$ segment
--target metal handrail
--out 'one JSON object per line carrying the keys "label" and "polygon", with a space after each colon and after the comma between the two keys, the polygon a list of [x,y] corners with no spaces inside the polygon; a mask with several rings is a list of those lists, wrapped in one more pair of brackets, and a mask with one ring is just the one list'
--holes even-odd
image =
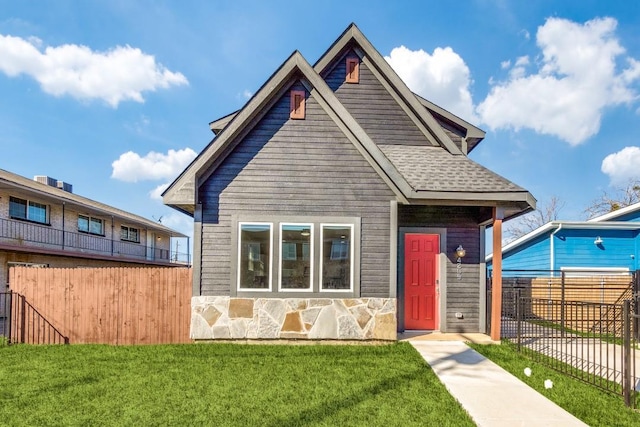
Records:
{"label": "metal handrail", "polygon": [[26,300],[25,296],[10,290],[9,292],[0,292],[0,336],[4,336],[9,344],[69,344],[69,338],[60,331],[31,304]]}
{"label": "metal handrail", "polygon": [[0,243],[9,243],[13,245],[34,248],[60,250],[74,252],[90,253],[117,258],[128,258],[190,265],[189,254],[175,251],[171,249],[151,248],[136,242],[130,242],[84,233],[60,230],[47,226],[24,221],[0,218]]}

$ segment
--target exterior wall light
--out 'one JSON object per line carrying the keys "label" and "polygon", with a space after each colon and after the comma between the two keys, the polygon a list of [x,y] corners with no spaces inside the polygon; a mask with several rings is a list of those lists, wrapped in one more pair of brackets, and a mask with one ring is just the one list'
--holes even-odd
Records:
{"label": "exterior wall light", "polygon": [[457,264],[457,277],[458,281],[461,281],[462,277],[462,259],[466,254],[466,250],[461,246],[463,245],[459,245],[456,250]]}
{"label": "exterior wall light", "polygon": [[603,239],[599,236],[597,237],[596,238],[594,242],[595,245],[602,245],[603,243]]}

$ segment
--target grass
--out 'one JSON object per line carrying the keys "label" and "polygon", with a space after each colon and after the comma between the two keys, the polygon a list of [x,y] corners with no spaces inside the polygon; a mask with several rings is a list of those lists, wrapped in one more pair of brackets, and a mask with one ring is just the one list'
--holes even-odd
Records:
{"label": "grass", "polygon": [[[562,374],[559,372],[534,361],[525,354],[517,352],[511,345],[504,342],[502,345],[485,345],[469,344],[477,351],[495,363],[499,365],[536,390],[587,424],[592,427],[629,426],[640,426],[640,413],[625,406],[622,397],[607,393],[578,380]],[[553,387],[549,389],[544,388],[544,382],[547,378],[553,382]],[[529,378],[523,373],[526,367],[531,368],[532,374]]]}
{"label": "grass", "polygon": [[61,346],[6,346],[0,348],[0,424],[16,426],[48,425],[55,426],[91,425],[126,426],[212,425],[219,426],[329,426],[400,425],[473,426],[471,419],[439,381],[431,369],[407,342],[380,346],[266,345],[206,344],[120,347],[93,345]]}

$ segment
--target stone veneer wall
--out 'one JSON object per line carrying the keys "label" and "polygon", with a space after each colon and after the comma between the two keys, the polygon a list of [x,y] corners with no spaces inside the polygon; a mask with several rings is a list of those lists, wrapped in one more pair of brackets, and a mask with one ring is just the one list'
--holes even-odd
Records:
{"label": "stone veneer wall", "polygon": [[226,339],[304,339],[321,340],[326,339],[349,340],[397,340],[396,298],[353,298],[349,299],[321,298],[243,298],[204,296],[192,297],[191,338],[197,340]]}

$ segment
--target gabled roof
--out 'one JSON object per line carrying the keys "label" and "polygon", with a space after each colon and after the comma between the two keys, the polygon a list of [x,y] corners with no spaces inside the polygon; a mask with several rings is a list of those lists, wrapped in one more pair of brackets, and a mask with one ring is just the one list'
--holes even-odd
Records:
{"label": "gabled roof", "polygon": [[[416,97],[425,108],[427,108],[438,122],[446,122],[447,123],[455,127],[461,131],[466,142],[467,148],[466,152],[467,154],[473,150],[484,138],[486,133],[482,130],[473,125],[461,118],[457,116],[417,94],[413,93]],[[445,125],[441,123],[441,127]]]}
{"label": "gabled roof", "polygon": [[245,106],[225,127],[215,140],[210,143],[170,186],[163,194],[164,203],[193,214],[192,207],[195,203],[195,195],[197,184],[209,177],[215,168],[231,150],[233,144],[239,142],[239,136],[248,131],[251,123],[256,123],[258,118],[266,112],[266,106],[277,99],[294,77],[299,78],[310,92],[314,96],[347,136],[401,200],[406,201],[404,194],[410,193],[411,189],[407,182],[353,118],[339,101],[323,79],[318,75],[298,51],[295,51],[261,88]]}
{"label": "gabled roof", "polygon": [[[640,230],[640,222],[616,222],[612,221],[608,222],[578,221],[551,221],[524,235],[502,247],[503,256],[519,248],[524,246],[529,242],[540,236],[553,232],[555,230],[570,229],[593,230]],[[493,254],[489,254],[486,258],[487,262],[491,260]]]}
{"label": "gabled roof", "polygon": [[5,189],[13,193],[17,196],[22,194],[26,197],[35,194],[45,199],[55,200],[61,203],[63,202],[68,206],[72,206],[79,210],[100,215],[112,216],[149,229],[166,233],[173,237],[188,237],[183,234],[166,227],[159,223],[117,208],[65,191],[61,189],[44,184],[4,170],[0,169],[0,189]]}
{"label": "gabled roof", "polygon": [[[438,122],[445,122],[453,126],[461,132],[466,143],[467,149],[464,154],[470,152],[485,136],[485,132],[441,107],[414,93],[409,94],[409,90],[404,83],[360,31],[355,24],[351,24],[340,37],[314,66],[315,70],[321,74],[327,71],[325,69],[332,59],[331,53],[337,55],[352,42],[356,42],[376,68],[384,70],[377,75],[388,76],[391,72],[391,75],[387,80],[403,95],[409,98],[415,97],[422,106],[427,109],[423,119],[436,129],[445,125]],[[210,129],[217,135],[235,116],[240,111],[236,111],[210,122]],[[452,139],[443,132],[437,134],[448,143]],[[432,139],[435,144],[432,133],[427,133]]]}
{"label": "gabled roof", "polygon": [[353,22],[313,66],[315,70],[322,75],[326,72],[336,58],[347,49],[353,48],[366,65],[387,88],[400,98],[404,107],[420,121],[419,126],[425,135],[433,145],[443,147],[453,154],[463,154],[461,151],[442,129],[433,116],[418,100],[388,63],[363,34]]}
{"label": "gabled roof", "polygon": [[[507,210],[505,218],[517,215],[534,207],[535,199],[525,190],[470,160],[445,132],[431,111],[466,133],[466,138],[481,140],[484,132],[426,101],[422,102],[407,87],[355,25],[351,24],[312,68],[298,51],[294,52],[256,93],[241,110],[212,122],[209,127],[218,135],[163,193],[164,203],[182,211],[194,214],[198,188],[259,120],[292,83],[294,79],[301,82],[389,186],[401,203],[435,203],[492,206],[499,204]],[[405,145],[389,146],[375,143],[339,100],[321,75],[332,69],[332,64],[348,50],[355,51],[361,59],[419,128],[431,144],[424,146]]]}
{"label": "gabled roof", "polygon": [[640,212],[640,202],[633,204],[593,218],[588,221],[591,222],[598,222],[609,221],[620,217],[630,213]]}

